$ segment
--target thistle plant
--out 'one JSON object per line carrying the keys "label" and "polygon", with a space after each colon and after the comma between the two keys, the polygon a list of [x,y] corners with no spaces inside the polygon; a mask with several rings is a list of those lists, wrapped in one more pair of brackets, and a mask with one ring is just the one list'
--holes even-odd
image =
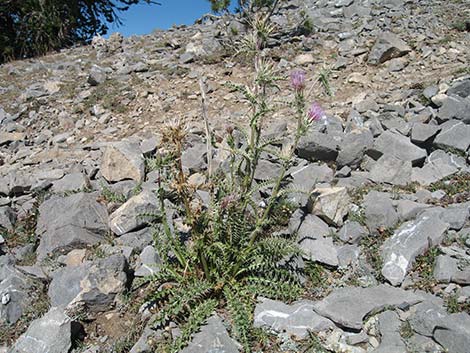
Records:
{"label": "thistle plant", "polygon": [[[213,150],[228,156],[225,161],[214,168],[208,168],[207,183],[203,188],[209,195],[209,202],[203,203],[189,181],[181,159],[186,137],[186,125],[180,120],[167,125],[163,132],[162,145],[154,159],[153,164],[158,172],[158,187],[156,191],[160,205],[159,213],[154,215],[155,233],[155,244],[162,260],[160,270],[150,278],[151,293],[148,298],[149,308],[155,312],[154,326],[158,329],[168,329],[171,323],[178,323],[181,334],[173,338],[170,329],[164,331],[168,333],[158,352],[179,352],[187,343],[208,317],[216,311],[227,313],[231,324],[230,334],[241,343],[245,352],[251,352],[253,310],[258,296],[287,301],[296,300],[302,292],[299,271],[293,260],[302,255],[295,239],[284,235],[276,235],[275,231],[279,221],[276,210],[283,205],[287,191],[284,187],[287,171],[292,165],[297,145],[313,123],[323,117],[323,111],[317,103],[306,109],[305,85],[306,73],[299,71],[293,72],[289,79],[295,96],[291,106],[297,122],[293,139],[282,148],[280,152],[272,148],[280,139],[264,139],[263,134],[267,118],[276,110],[274,97],[283,78],[276,71],[272,62],[255,54],[255,74],[251,85],[228,84],[231,88],[240,94],[249,104],[248,129],[228,126],[225,141],[217,145],[208,144],[208,165],[212,164]],[[255,172],[264,152],[275,156],[280,162],[281,170],[276,178],[257,184],[255,180]],[[270,194],[262,202],[256,201],[255,195],[261,190],[268,190]],[[207,109],[203,106],[203,112],[206,122],[207,141],[214,141],[207,123]]]}

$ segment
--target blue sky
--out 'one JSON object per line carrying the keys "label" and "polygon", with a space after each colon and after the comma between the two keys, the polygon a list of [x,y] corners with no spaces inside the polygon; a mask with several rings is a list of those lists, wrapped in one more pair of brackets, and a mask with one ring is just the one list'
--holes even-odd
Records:
{"label": "blue sky", "polygon": [[146,34],[151,33],[155,28],[164,29],[168,29],[174,24],[191,24],[202,15],[210,12],[210,3],[206,0],[158,0],[162,5],[149,5],[144,3],[131,6],[129,10],[120,14],[123,21],[123,25],[119,27],[112,24],[109,27],[108,35],[116,31],[126,36],[137,34]]}

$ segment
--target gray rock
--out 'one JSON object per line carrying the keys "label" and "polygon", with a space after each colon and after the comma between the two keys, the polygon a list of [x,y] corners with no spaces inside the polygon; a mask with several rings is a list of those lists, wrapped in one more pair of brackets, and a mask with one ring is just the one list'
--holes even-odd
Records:
{"label": "gray rock", "polygon": [[20,319],[24,312],[31,304],[31,297],[29,291],[32,288],[33,284],[27,277],[13,267],[13,263],[8,260],[7,263],[0,263],[0,324],[15,324]]}
{"label": "gray rock", "polygon": [[88,83],[92,86],[97,86],[105,82],[107,77],[106,73],[104,69],[96,65],[93,65],[93,66],[88,77]]}
{"label": "gray rock", "polygon": [[309,207],[309,211],[323,219],[330,225],[341,226],[346,215],[348,214],[350,205],[350,199],[346,187],[321,187],[314,190],[312,194],[313,201]]}
{"label": "gray rock", "polygon": [[391,59],[403,56],[412,50],[406,43],[393,33],[389,32],[384,32],[379,35],[368,57],[368,64],[380,64],[385,62]]}
{"label": "gray rock", "polygon": [[62,179],[53,182],[52,191],[56,193],[63,193],[71,191],[84,190],[88,185],[88,181],[84,174],[80,173],[74,173],[65,175]]}
{"label": "gray rock", "polygon": [[350,266],[354,266],[357,265],[358,261],[361,251],[360,247],[357,245],[346,245],[339,247],[337,250],[337,254],[339,266],[341,268],[346,268]]}
{"label": "gray rock", "polygon": [[108,146],[105,150],[103,155],[100,169],[101,173],[106,180],[110,182],[115,182],[128,179],[134,180],[137,182],[143,182],[145,175],[145,165],[142,153],[139,144],[128,142],[119,142]]}
{"label": "gray rock", "polygon": [[97,86],[105,82],[106,80],[106,71],[102,68],[97,65],[93,65],[88,76],[88,83],[93,86]]}
{"label": "gray rock", "polygon": [[439,324],[440,320],[448,315],[446,311],[443,307],[428,301],[420,303],[413,307],[414,313],[409,317],[409,322],[414,331],[420,334],[431,338],[435,329]]}
{"label": "gray rock", "polygon": [[354,221],[347,221],[338,232],[338,237],[343,241],[351,244],[355,244],[359,242],[362,237],[367,235],[368,231],[359,223]]}
{"label": "gray rock", "polygon": [[158,206],[159,205],[157,196],[152,191],[144,190],[140,194],[133,197],[126,202],[110,215],[109,220],[109,228],[118,236],[137,230],[145,226],[148,222],[148,217],[144,216],[146,214],[150,214],[154,213],[159,209]]}
{"label": "gray rock", "polygon": [[338,151],[339,141],[328,134],[321,133],[316,131],[312,131],[302,138],[299,143],[297,150],[297,155],[302,158],[312,161],[318,160],[327,162],[330,161],[335,161],[338,155]]}
{"label": "gray rock", "polygon": [[331,182],[333,179],[333,170],[326,165],[308,164],[308,165],[296,168],[290,172],[292,179],[292,188],[303,191],[300,193],[293,193],[290,195],[291,201],[296,203],[302,207],[306,207],[310,194],[318,183]]}
{"label": "gray rock", "polygon": [[36,234],[40,237],[40,242],[37,250],[38,260],[42,260],[47,257],[49,253],[55,253],[68,250],[79,247],[96,244],[104,240],[109,230],[107,223],[108,216],[106,207],[96,201],[98,194],[91,194],[79,193],[64,197],[54,197],[44,202],[39,208],[39,216],[36,230]]}
{"label": "gray rock", "polygon": [[278,164],[269,161],[262,158],[259,162],[254,175],[255,180],[262,181],[271,180],[275,180],[276,177],[278,177],[281,171],[281,166]]}
{"label": "gray rock", "polygon": [[92,311],[105,311],[111,307],[117,294],[123,293],[126,288],[127,282],[127,262],[124,256],[120,255],[113,255],[109,257],[92,262],[86,262],[78,266],[68,266],[58,270],[54,273],[48,290],[48,294],[51,300],[52,306],[66,306],[79,303],[85,304],[88,309]]}
{"label": "gray rock", "polygon": [[402,186],[408,185],[411,181],[412,170],[412,166],[411,161],[401,160],[391,155],[384,154],[383,156],[379,158],[370,171],[370,179],[376,183],[383,183]]}
{"label": "gray rock", "polygon": [[378,315],[378,327],[380,332],[381,340],[380,344],[378,348],[374,350],[374,353],[408,353],[407,348],[401,337],[400,332],[401,322],[398,316],[395,312],[391,311],[386,311]]}
{"label": "gray rock", "polygon": [[138,277],[142,277],[149,276],[159,271],[159,264],[162,262],[157,252],[153,246],[146,246],[142,251],[139,257],[138,263],[138,267],[134,274],[134,275]]}
{"label": "gray rock", "polygon": [[373,136],[369,129],[354,129],[349,133],[345,135],[342,141],[340,146],[340,150],[336,161],[339,167],[346,166],[353,168],[357,168],[361,163],[363,159],[365,153],[373,144]]}
{"label": "gray rock", "polygon": [[441,129],[439,126],[428,124],[418,123],[414,123],[411,132],[411,142],[420,145],[428,143],[432,141],[433,139]]}
{"label": "gray rock", "polygon": [[453,95],[463,97],[463,98],[470,97],[470,79],[466,78],[468,79],[466,79],[462,81],[458,81],[451,86],[447,91],[448,96],[449,95]]}
{"label": "gray rock", "polygon": [[305,251],[305,255],[307,259],[320,262],[332,266],[338,266],[338,261],[336,252],[336,248],[333,243],[332,238],[327,236],[331,233],[330,232],[328,225],[318,217],[310,214],[304,216],[298,215],[299,219],[292,218],[289,224],[289,229],[292,234],[297,233],[297,237],[300,247]]}
{"label": "gray rock", "polygon": [[465,286],[466,285],[470,285],[470,267],[466,267],[466,268],[460,271],[457,271],[452,277],[452,282]]}
{"label": "gray rock", "polygon": [[329,266],[337,267],[339,264],[337,253],[337,248],[333,243],[333,239],[330,237],[321,237],[313,235],[307,238],[303,238],[299,240],[299,245],[305,255],[306,259],[328,265]]}
{"label": "gray rock", "polygon": [[300,168],[290,173],[293,179],[292,184],[308,192],[312,191],[317,183],[321,183],[330,182],[333,180],[333,172],[331,168],[324,164],[320,165],[314,164],[309,164]]}
{"label": "gray rock", "polygon": [[381,271],[384,277],[393,285],[400,285],[414,261],[415,257],[425,252],[431,246],[439,244],[443,237],[449,226],[438,218],[422,215],[415,220],[405,223],[394,232],[393,236],[386,240],[382,247],[382,256],[384,264]]}
{"label": "gray rock", "polygon": [[72,330],[71,319],[59,308],[52,308],[41,318],[37,319],[32,322],[26,332],[20,336],[12,348],[8,353],[67,353],[71,349],[72,343]]}
{"label": "gray rock", "polygon": [[222,321],[218,315],[214,315],[207,320],[207,324],[201,328],[199,332],[194,335],[193,339],[186,348],[185,347],[180,353],[240,353],[241,345],[229,336],[224,326]]}
{"label": "gray rock", "polygon": [[335,326],[330,320],[319,315],[313,310],[314,302],[306,300],[287,305],[279,301],[261,298],[255,308],[254,317],[254,327],[261,327],[280,332],[285,332],[290,336],[294,336],[298,339],[304,339],[308,337],[309,332],[315,332],[324,331]]}
{"label": "gray rock", "polygon": [[448,148],[455,149],[462,152],[466,152],[470,146],[470,126],[460,121],[454,120],[450,120],[445,123],[441,125],[442,130],[437,136],[434,141],[434,144],[436,147],[445,149]]}
{"label": "gray rock", "polygon": [[13,210],[8,206],[2,206],[4,207],[0,207],[0,229],[3,228],[8,230],[12,230],[16,222],[16,215]]}
{"label": "gray rock", "polygon": [[422,203],[420,203],[408,200],[398,200],[396,203],[398,216],[401,221],[407,221],[412,219],[416,217],[419,213],[428,208],[432,206]]}
{"label": "gray rock", "polygon": [[449,283],[454,275],[458,270],[458,261],[450,256],[444,255],[439,255],[436,260],[433,274],[435,279],[441,283]]}
{"label": "gray rock", "polygon": [[405,161],[411,161],[414,167],[424,161],[427,155],[426,151],[413,144],[408,137],[402,135],[391,131],[386,131],[378,137],[371,148],[368,152],[374,159],[377,159],[384,154],[390,155],[398,159]]}
{"label": "gray rock", "polygon": [[427,163],[421,168],[413,168],[411,178],[412,182],[418,182],[419,184],[427,186],[443,179],[458,172],[459,171],[458,167],[444,159],[436,159]]}
{"label": "gray rock", "polygon": [[147,245],[151,245],[153,241],[153,230],[149,228],[143,228],[143,229],[133,232],[126,233],[115,240],[115,243],[120,246],[124,246],[132,248],[135,252],[140,253]]}
{"label": "gray rock", "polygon": [[181,159],[182,163],[184,169],[192,173],[196,172],[200,172],[207,168],[207,147],[205,143],[196,143],[191,147],[185,150],[182,155]]}
{"label": "gray rock", "polygon": [[350,176],[351,175],[352,169],[350,167],[346,166],[343,167],[337,171],[336,170],[335,177],[338,178],[345,178]]}
{"label": "gray rock", "polygon": [[439,327],[436,327],[434,334],[434,339],[445,348],[447,352],[458,353],[467,353],[470,346],[470,316],[466,313],[459,313],[457,314],[453,314],[441,319],[439,322]]}
{"label": "gray rock", "polygon": [[470,124],[470,99],[458,97],[459,96],[448,96],[443,102],[440,108],[438,113],[438,117],[439,121],[447,121],[453,119],[460,120],[467,124]]}
{"label": "gray rock", "polygon": [[363,328],[363,319],[371,313],[379,311],[386,307],[395,307],[416,304],[422,300],[420,297],[412,292],[382,284],[378,286],[365,288],[355,287],[346,287],[334,289],[332,293],[322,300],[314,305],[314,310],[321,315],[330,319],[338,325],[344,328],[359,331]]}
{"label": "gray rock", "polygon": [[366,225],[371,232],[376,232],[380,229],[389,229],[394,227],[398,222],[398,215],[393,206],[391,199],[385,194],[375,191],[371,191],[365,196],[363,206]]}

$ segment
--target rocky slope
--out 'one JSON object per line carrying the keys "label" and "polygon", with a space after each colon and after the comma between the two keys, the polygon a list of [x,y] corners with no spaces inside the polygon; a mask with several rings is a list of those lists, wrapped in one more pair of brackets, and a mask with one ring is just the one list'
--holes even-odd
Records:
{"label": "rocky slope", "polygon": [[[290,1],[272,17],[277,29],[264,54],[276,61],[281,74],[288,75],[295,67],[305,69],[313,94],[327,110],[328,119],[302,140],[289,179],[292,184],[314,192],[310,199],[294,194],[297,207],[285,230],[297,235],[308,265],[305,298],[295,303],[283,303],[261,298],[255,312],[254,324],[267,330],[260,337],[259,351],[266,352],[401,352],[467,352],[470,345],[470,37],[469,32],[470,4],[469,0],[366,0]],[[193,25],[126,39],[114,34],[108,41],[97,37],[91,46],[78,47],[35,59],[14,62],[0,66],[0,352],[133,352],[148,352],[160,333],[145,326],[152,313],[139,309],[146,289],[135,285],[139,279],[158,270],[159,257],[153,246],[152,231],[139,215],[155,209],[155,175],[147,170],[146,161],[159,145],[161,125],[171,119],[184,116],[192,130],[183,163],[197,181],[206,168],[204,133],[198,79],[206,80],[210,124],[222,141],[226,124],[245,124],[246,104],[224,82],[248,83],[252,67],[233,55],[238,41],[246,29],[233,18],[207,16]],[[183,352],[238,352],[239,345],[229,335],[223,316],[214,315]],[[288,137],[292,121],[282,109],[271,117],[270,133]],[[260,180],[277,171],[276,160],[267,158],[261,163]],[[288,100],[287,82],[282,83],[278,100]]]}

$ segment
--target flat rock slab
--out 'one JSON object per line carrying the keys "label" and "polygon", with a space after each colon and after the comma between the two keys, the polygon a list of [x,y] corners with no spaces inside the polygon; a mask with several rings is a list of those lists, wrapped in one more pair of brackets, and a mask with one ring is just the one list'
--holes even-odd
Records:
{"label": "flat rock slab", "polygon": [[370,172],[370,179],[376,183],[385,183],[393,185],[404,186],[411,182],[412,169],[412,165],[410,161],[402,160],[390,155],[384,155],[375,163]]}
{"label": "flat rock slab", "polygon": [[43,317],[33,321],[25,333],[21,335],[9,353],[64,353],[69,352],[72,344],[71,319],[59,308],[52,308]]}
{"label": "flat rock slab", "polygon": [[218,315],[214,315],[207,320],[207,324],[201,328],[199,332],[195,334],[191,343],[180,352],[183,353],[240,353],[241,345],[230,337],[222,321]]}
{"label": "flat rock slab", "polygon": [[286,332],[290,336],[294,336],[299,339],[303,339],[307,338],[309,332],[317,332],[326,330],[335,326],[332,321],[317,314],[313,309],[315,302],[306,300],[290,305],[284,304],[283,302],[262,298],[255,309],[254,316],[254,327],[266,327],[278,332]]}
{"label": "flat rock slab", "polygon": [[343,328],[359,331],[363,328],[363,319],[370,314],[381,310],[386,307],[393,307],[407,305],[414,305],[423,299],[412,292],[386,285],[378,285],[380,286],[366,288],[356,287],[347,287],[335,289],[332,293],[322,300],[314,305],[314,310],[319,314],[328,318]]}
{"label": "flat rock slab", "polygon": [[108,215],[106,207],[96,201],[97,194],[78,193],[65,197],[58,197],[52,198],[42,203],[39,209],[39,215],[36,232],[40,239],[40,243],[37,250],[38,260],[46,258],[49,254],[84,246],[98,243],[104,239],[109,229],[107,223]]}
{"label": "flat rock slab", "polygon": [[426,150],[423,149],[415,145],[411,142],[409,137],[404,136],[396,132],[386,131],[379,136],[374,143],[374,144],[368,152],[373,158],[377,159],[385,154],[390,155],[402,161],[410,161],[413,166],[417,165],[423,162],[427,156]]}
{"label": "flat rock slab", "polygon": [[422,254],[431,246],[439,244],[450,225],[437,217],[433,217],[426,215],[422,215],[415,220],[405,223],[394,232],[393,236],[385,241],[382,248],[382,256],[384,264],[381,271],[385,278],[393,285],[400,285],[404,279],[416,256]]}

